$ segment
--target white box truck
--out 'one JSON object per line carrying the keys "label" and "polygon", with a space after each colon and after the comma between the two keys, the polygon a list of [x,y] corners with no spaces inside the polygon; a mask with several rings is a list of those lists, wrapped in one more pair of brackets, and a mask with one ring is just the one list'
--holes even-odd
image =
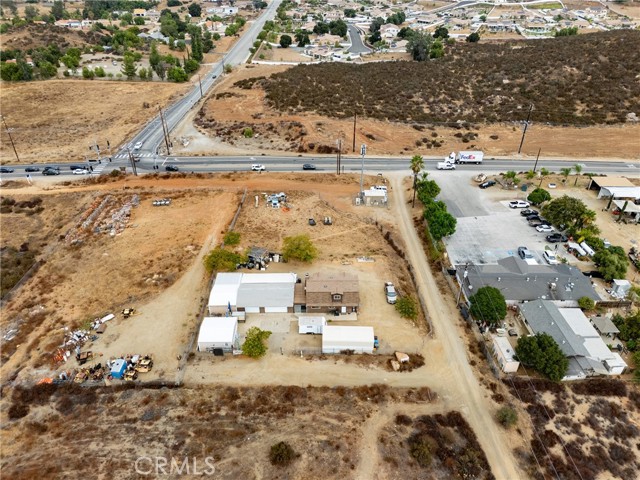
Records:
{"label": "white box truck", "polygon": [[483,160],[483,152],[479,151],[461,151],[457,154],[455,163],[460,164],[472,163],[477,164],[481,164]]}

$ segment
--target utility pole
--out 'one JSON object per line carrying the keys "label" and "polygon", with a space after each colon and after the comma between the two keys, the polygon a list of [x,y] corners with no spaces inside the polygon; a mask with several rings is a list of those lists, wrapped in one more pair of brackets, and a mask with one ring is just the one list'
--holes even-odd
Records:
{"label": "utility pole", "polygon": [[98,145],[96,140],[94,138],[94,144],[96,149],[97,155],[98,164],[99,163],[101,163],[100,156],[100,152],[99,145]]}
{"label": "utility pole", "polygon": [[524,141],[527,130],[529,124],[530,118],[532,111],[533,105],[531,104],[528,112],[527,119],[525,123],[521,140],[518,151],[518,154],[520,154]]}
{"label": "utility pole", "polygon": [[361,158],[362,156],[361,164],[361,168],[360,189],[360,193],[361,199],[363,196],[363,191],[364,193],[363,187],[363,183],[364,163],[364,157],[366,153],[366,144],[362,144],[361,147]]}
{"label": "utility pole", "polygon": [[106,140],[107,144],[109,157],[109,161],[111,161],[112,154],[111,151],[110,143],[108,139]]}
{"label": "utility pole", "polygon": [[15,145],[13,140],[9,129],[6,123],[4,116],[2,116],[2,120],[4,124],[5,128],[10,140],[11,144],[13,148],[14,153],[18,162],[20,162]]}
{"label": "utility pole", "polygon": [[203,96],[203,92],[202,88],[201,77],[199,73],[198,75],[199,83],[199,87],[201,95],[201,99]]}
{"label": "utility pole", "polygon": [[534,174],[536,171],[537,166],[539,157],[541,152],[541,148],[539,148],[539,149],[534,166],[533,171]]}
{"label": "utility pole", "polygon": [[336,172],[338,176],[340,174],[341,162],[341,139],[338,139],[337,142],[338,146],[337,159],[337,166],[336,164],[337,170]]}
{"label": "utility pole", "polygon": [[135,164],[135,160],[129,148],[130,147],[127,147],[127,151],[134,175],[137,176],[137,169]]}
{"label": "utility pole", "polygon": [[463,273],[463,277],[460,284],[460,288],[456,301],[456,305],[459,305],[460,298],[462,293],[464,282],[468,275],[468,271],[469,263],[466,263],[464,272]]}
{"label": "utility pole", "polygon": [[159,106],[159,110],[161,122],[163,130],[164,138],[167,150],[167,155],[171,154],[170,153],[170,149],[169,145],[167,129],[164,122],[164,118],[163,115],[162,110]]}
{"label": "utility pole", "polygon": [[354,112],[354,117],[353,136],[353,141],[352,152],[355,153],[356,141],[356,128],[357,114],[358,113]]}

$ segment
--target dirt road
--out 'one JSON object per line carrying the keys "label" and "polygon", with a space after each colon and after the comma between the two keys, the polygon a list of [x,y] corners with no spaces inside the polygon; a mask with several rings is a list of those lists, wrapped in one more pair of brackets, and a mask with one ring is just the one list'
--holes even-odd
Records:
{"label": "dirt road", "polygon": [[[447,393],[462,400],[462,404],[460,410],[476,433],[495,476],[500,480],[507,480],[524,477],[517,466],[511,450],[505,442],[506,436],[501,433],[498,426],[492,417],[493,408],[485,398],[484,393],[468,362],[466,349],[456,327],[458,313],[453,304],[447,297],[441,296],[433,274],[430,269],[419,238],[414,228],[412,219],[404,201],[398,199],[393,203],[400,232],[406,243],[408,258],[412,264],[419,267],[415,269],[418,292],[425,299],[435,330],[436,338],[428,348],[433,349],[434,343],[439,345],[445,355],[433,355],[433,350],[428,357],[431,361],[445,361],[444,367],[447,371]],[[402,177],[398,175],[391,179],[395,192],[402,192]]]}

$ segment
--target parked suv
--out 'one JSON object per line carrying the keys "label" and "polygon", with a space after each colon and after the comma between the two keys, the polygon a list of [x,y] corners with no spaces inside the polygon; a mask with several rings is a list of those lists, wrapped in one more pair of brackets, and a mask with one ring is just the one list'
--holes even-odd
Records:
{"label": "parked suv", "polygon": [[387,303],[391,304],[395,304],[397,299],[397,294],[393,283],[389,282],[385,282],[385,292]]}
{"label": "parked suv", "polygon": [[527,247],[521,246],[519,247],[518,248],[518,255],[523,259],[532,259],[534,258],[533,254],[529,251]]}
{"label": "parked suv", "polygon": [[512,208],[526,208],[530,207],[530,203],[526,201],[519,200],[509,201],[509,207]]}

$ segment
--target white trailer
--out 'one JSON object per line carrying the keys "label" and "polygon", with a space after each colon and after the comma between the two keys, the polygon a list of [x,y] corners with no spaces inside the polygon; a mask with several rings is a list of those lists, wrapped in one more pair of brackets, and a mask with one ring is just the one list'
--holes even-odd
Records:
{"label": "white trailer", "polygon": [[299,317],[299,334],[323,334],[323,329],[327,324],[325,316],[306,316],[304,317]]}
{"label": "white trailer", "polygon": [[323,328],[322,349],[322,354],[334,354],[349,350],[358,353],[365,353],[372,354],[374,349],[374,331],[373,327],[367,326],[338,326],[328,325]]}
{"label": "white trailer", "polygon": [[472,163],[477,164],[481,164],[483,160],[483,152],[479,151],[460,151],[456,157],[455,163],[459,164]]}

